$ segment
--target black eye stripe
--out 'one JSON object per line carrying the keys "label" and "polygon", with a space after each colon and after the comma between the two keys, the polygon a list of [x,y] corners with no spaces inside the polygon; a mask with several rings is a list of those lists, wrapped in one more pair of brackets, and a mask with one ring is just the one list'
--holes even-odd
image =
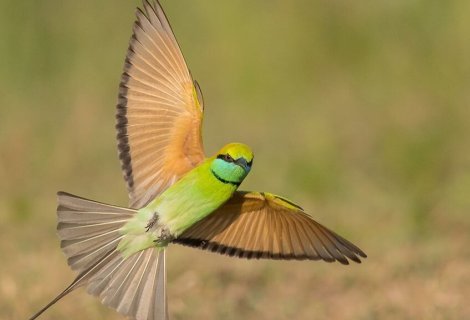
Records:
{"label": "black eye stripe", "polygon": [[[218,154],[217,157],[217,159],[221,159],[227,162],[235,162],[236,160],[232,158],[229,154]],[[248,165],[251,166],[253,162],[253,158],[251,161],[247,162]]]}
{"label": "black eye stripe", "polygon": [[216,158],[221,159],[228,162],[234,162],[234,159],[228,154],[220,154],[216,156],[218,157]]}

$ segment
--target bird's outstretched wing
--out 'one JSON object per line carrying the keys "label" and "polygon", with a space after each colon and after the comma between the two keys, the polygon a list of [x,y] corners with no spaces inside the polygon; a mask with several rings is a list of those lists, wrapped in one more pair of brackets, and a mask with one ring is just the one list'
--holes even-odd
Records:
{"label": "bird's outstretched wing", "polygon": [[366,254],[355,245],[315,221],[298,206],[287,200],[269,193],[247,192],[236,192],[230,200],[216,211],[187,230],[174,241],[176,243],[208,250],[222,254],[243,258],[293,259],[300,260],[308,259],[313,260],[324,260],[328,262],[338,261],[343,264],[348,264],[348,259],[360,263],[360,257],[366,258]]}
{"label": "bird's outstretched wing", "polygon": [[143,10],[137,9],[137,19],[134,25],[120,86],[119,99],[117,109],[117,134],[119,155],[130,198],[130,207],[139,208],[145,205],[204,159],[201,132],[203,106],[202,95],[198,85],[192,78],[168,21],[159,3],[145,0]]}

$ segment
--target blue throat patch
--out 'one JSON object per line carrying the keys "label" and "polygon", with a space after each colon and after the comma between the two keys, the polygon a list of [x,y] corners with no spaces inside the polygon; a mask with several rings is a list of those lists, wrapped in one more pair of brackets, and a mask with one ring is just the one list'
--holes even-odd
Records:
{"label": "blue throat patch", "polygon": [[211,170],[212,174],[220,181],[223,183],[227,184],[231,184],[237,186],[237,187],[242,183],[240,182],[235,182],[226,180],[222,178],[212,169]]}

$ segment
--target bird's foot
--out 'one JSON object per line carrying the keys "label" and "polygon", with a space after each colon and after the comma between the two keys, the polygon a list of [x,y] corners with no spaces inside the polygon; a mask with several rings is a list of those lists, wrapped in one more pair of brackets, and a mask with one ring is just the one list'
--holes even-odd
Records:
{"label": "bird's foot", "polygon": [[161,244],[166,245],[175,239],[175,238],[166,227],[163,227],[160,232],[160,234],[156,240],[153,241],[157,244]]}
{"label": "bird's foot", "polygon": [[152,227],[157,223],[159,219],[157,213],[155,212],[152,217],[149,221],[146,227],[146,232],[149,232]]}

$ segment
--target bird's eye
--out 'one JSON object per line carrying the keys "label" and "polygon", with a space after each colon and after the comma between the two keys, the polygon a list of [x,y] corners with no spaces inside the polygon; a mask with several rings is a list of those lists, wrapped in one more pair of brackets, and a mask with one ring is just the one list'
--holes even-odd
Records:
{"label": "bird's eye", "polygon": [[234,159],[228,154],[220,154],[216,157],[219,159],[221,159],[227,162],[234,162]]}

